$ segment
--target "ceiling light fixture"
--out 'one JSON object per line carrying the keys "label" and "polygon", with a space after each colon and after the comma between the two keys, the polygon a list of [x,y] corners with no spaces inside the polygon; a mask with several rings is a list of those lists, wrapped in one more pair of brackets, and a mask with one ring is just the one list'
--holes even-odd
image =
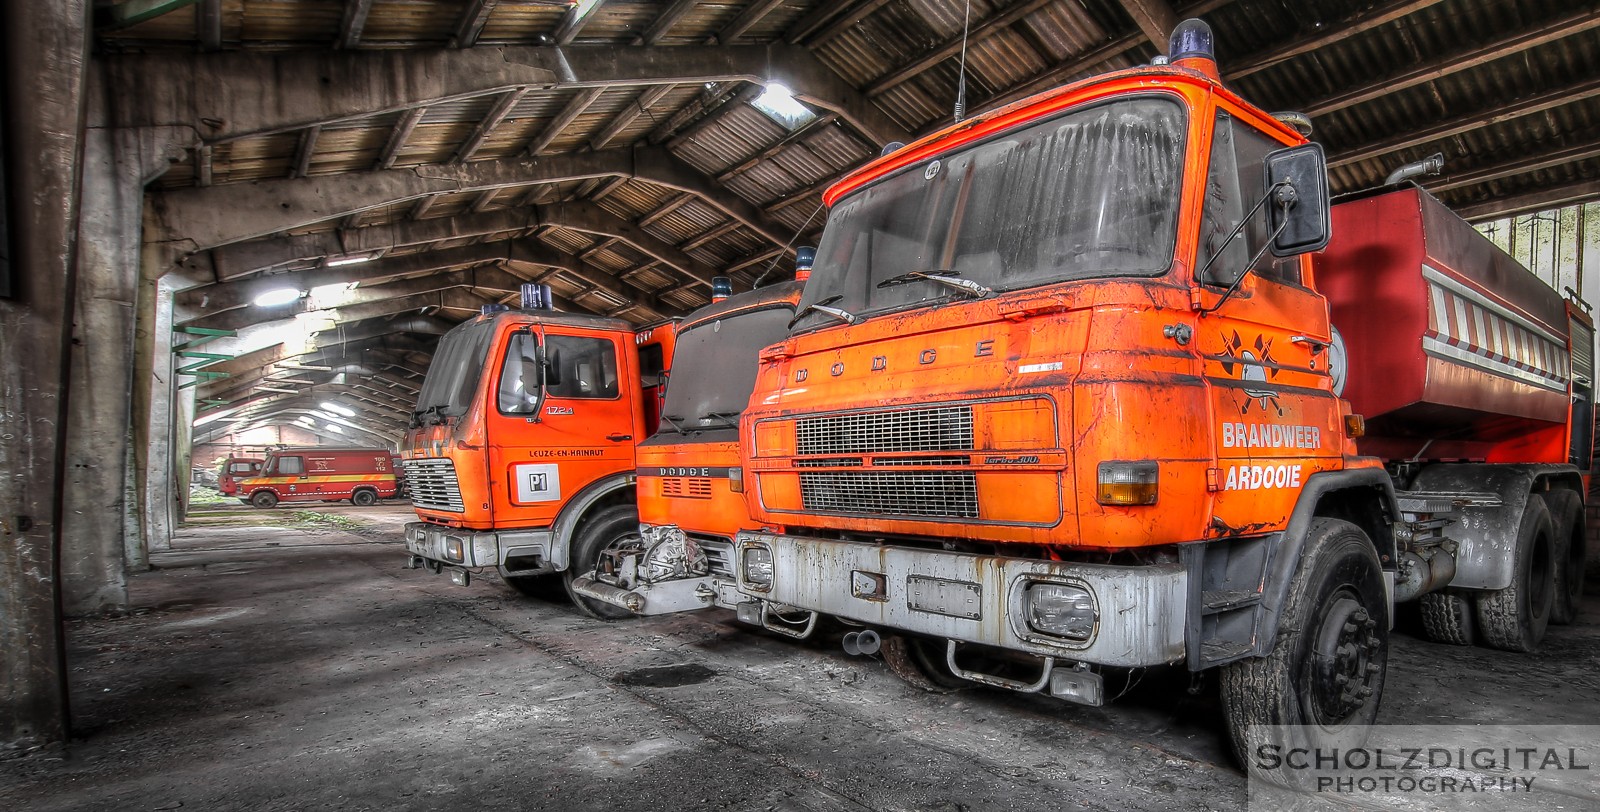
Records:
{"label": "ceiling light fixture", "polygon": [[281,288],[266,291],[255,297],[253,301],[254,305],[262,307],[274,307],[289,304],[299,299],[303,292],[290,288]]}

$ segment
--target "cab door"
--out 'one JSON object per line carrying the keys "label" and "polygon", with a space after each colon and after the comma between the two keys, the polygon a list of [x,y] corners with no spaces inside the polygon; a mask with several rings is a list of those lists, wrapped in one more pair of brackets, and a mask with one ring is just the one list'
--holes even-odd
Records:
{"label": "cab door", "polygon": [[[1210,533],[1219,536],[1281,528],[1311,473],[1338,466],[1344,444],[1338,398],[1331,390],[1328,368],[1331,338],[1326,301],[1308,286],[1302,257],[1275,258],[1265,246],[1270,235],[1265,206],[1250,212],[1267,192],[1264,162],[1269,152],[1286,146],[1251,124],[1244,113],[1222,109],[1215,116],[1195,267],[1201,311],[1195,338],[1209,390],[1215,465],[1208,474],[1208,485],[1214,494]],[[1242,233],[1231,241],[1227,239],[1242,219],[1247,221]]]}
{"label": "cab door", "polygon": [[497,485],[495,525],[502,527],[546,527],[552,524],[562,505],[592,484],[609,475],[632,470],[638,406],[625,383],[633,373],[631,334],[584,329],[567,325],[539,325],[513,332],[503,345],[488,413],[491,479]]}

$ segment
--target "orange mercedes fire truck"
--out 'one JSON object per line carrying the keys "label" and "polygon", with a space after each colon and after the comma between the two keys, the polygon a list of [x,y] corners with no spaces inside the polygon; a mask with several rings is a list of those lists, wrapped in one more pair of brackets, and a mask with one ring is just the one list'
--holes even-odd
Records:
{"label": "orange mercedes fire truck", "polygon": [[1386,188],[1331,205],[1323,156],[1303,115],[1268,115],[1221,84],[1205,23],[1188,20],[1174,32],[1170,62],[1085,79],[945,129],[877,159],[828,190],[829,217],[790,337],[765,351],[740,432],[741,477],[752,527],[734,541],[741,617],[762,622],[816,612],[863,626],[894,669],[927,686],[981,683],[1099,706],[1147,667],[1172,666],[1214,675],[1237,751],[1252,724],[1296,725],[1314,743],[1362,733],[1378,712],[1395,603],[1420,600],[1430,636],[1524,652],[1576,611],[1583,566],[1582,500],[1591,462],[1592,322],[1402,175]]}
{"label": "orange mercedes fire truck", "polygon": [[547,585],[544,576],[559,575],[580,609],[599,616],[622,611],[569,591],[573,576],[593,569],[600,551],[637,534],[638,516],[634,505],[635,445],[656,431],[676,326],[670,321],[639,329],[619,320],[552,311],[548,286],[528,286],[519,311],[492,305],[442,338],[425,380],[401,450],[417,521],[406,526],[408,566],[448,572],[458,584],[469,584],[472,573],[494,568],[516,589],[537,592]]}
{"label": "orange mercedes fire truck", "polygon": [[602,554],[597,570],[574,583],[574,589],[588,597],[647,616],[717,606],[732,609],[744,601],[735,588],[732,565],[733,538],[740,529],[752,529],[743,497],[744,483],[737,444],[739,418],[746,406],[756,378],[758,351],[785,338],[809,265],[808,248],[800,248],[796,280],[721,299],[688,315],[679,327],[661,430],[637,449],[637,495],[641,534]]}

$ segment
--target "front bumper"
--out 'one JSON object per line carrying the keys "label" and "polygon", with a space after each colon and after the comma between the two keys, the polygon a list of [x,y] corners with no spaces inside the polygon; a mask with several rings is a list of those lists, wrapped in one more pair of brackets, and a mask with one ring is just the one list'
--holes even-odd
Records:
{"label": "front bumper", "polygon": [[[882,629],[891,629],[1093,665],[1135,667],[1176,663],[1184,659],[1188,576],[1180,563],[1124,566],[1009,558],[762,533],[740,533],[736,544],[735,567],[740,591],[752,598],[835,616]],[[1033,631],[1027,624],[1026,589],[1033,582],[1066,583],[1090,591],[1097,607],[1097,620],[1088,640],[1074,641]],[[773,570],[770,588],[760,589],[746,581],[743,564],[747,550],[760,545],[772,551]]]}
{"label": "front bumper", "polygon": [[[476,531],[442,526],[424,522],[412,522],[405,526],[407,553],[449,567],[478,571],[493,567],[503,576],[514,577],[542,574],[555,571],[549,565],[548,553],[554,536],[549,530],[533,529],[498,531]],[[451,553],[458,548],[461,554],[458,558]]]}

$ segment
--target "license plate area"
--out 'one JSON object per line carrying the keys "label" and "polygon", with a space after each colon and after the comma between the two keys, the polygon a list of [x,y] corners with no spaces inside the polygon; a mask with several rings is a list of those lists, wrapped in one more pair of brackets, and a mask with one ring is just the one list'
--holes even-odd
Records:
{"label": "license plate area", "polygon": [[982,586],[976,583],[915,575],[907,577],[907,607],[913,610],[952,617],[975,620],[981,619]]}

